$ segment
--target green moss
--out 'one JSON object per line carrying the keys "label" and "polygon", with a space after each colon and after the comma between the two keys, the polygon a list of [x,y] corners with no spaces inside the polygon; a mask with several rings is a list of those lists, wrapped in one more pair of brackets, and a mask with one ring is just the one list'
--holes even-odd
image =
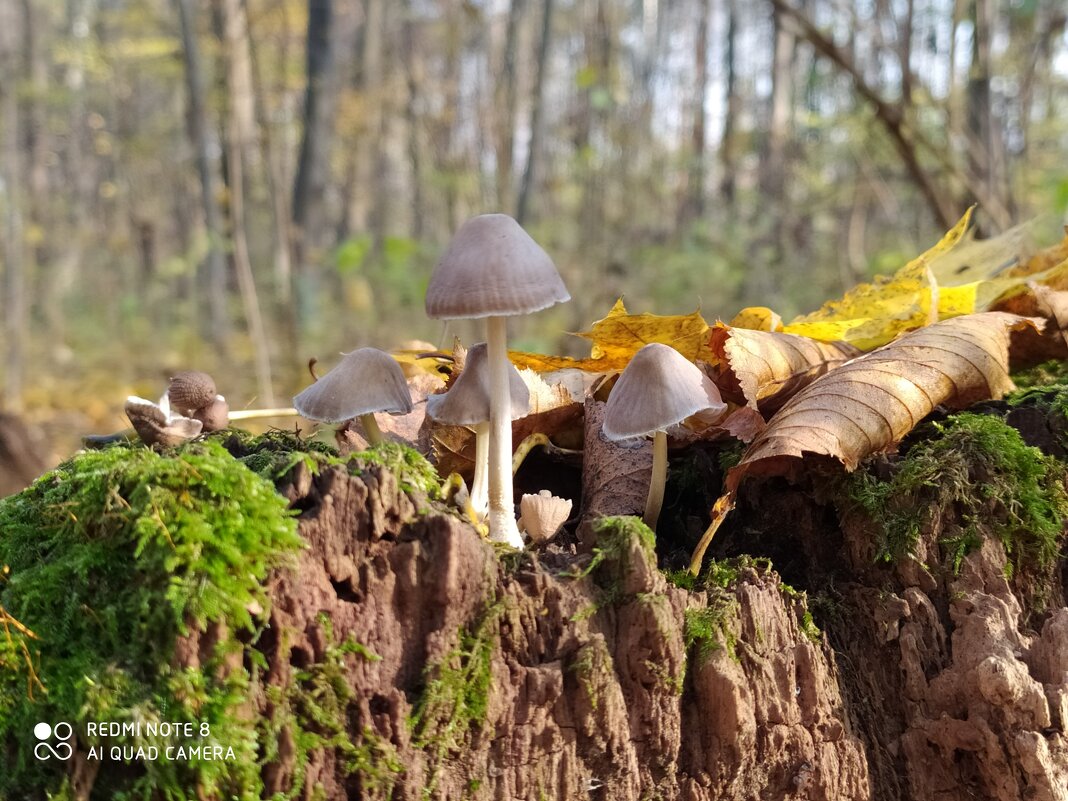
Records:
{"label": "green moss", "polygon": [[1068,360],[1051,360],[1013,374],[1012,379],[1019,389],[1023,390],[1035,387],[1045,387],[1056,384],[1068,384]]}
{"label": "green moss", "polygon": [[[213,742],[236,751],[236,761],[150,761],[122,770],[102,770],[96,783],[99,796],[118,799],[156,795],[177,799],[204,797],[258,798],[260,786],[255,754],[258,740],[254,722],[233,713],[248,697],[250,676],[239,664],[252,659],[245,634],[256,627],[248,608],[268,605],[261,583],[271,568],[285,563],[302,546],[286,504],[269,483],[233,458],[218,441],[208,440],[166,455],[141,447],[117,446],[78,455],[18,494],[0,502],[0,564],[10,566],[10,575],[0,590],[0,605],[37,635],[9,639],[0,634],[0,724],[0,742],[11,757],[0,777],[0,796],[30,798],[57,791],[63,783],[62,763],[33,760],[32,731],[37,721],[69,721],[84,735],[84,721],[153,721],[208,723]],[[200,668],[173,667],[174,646],[180,633],[217,623],[221,635],[214,654]],[[30,663],[45,689],[31,695]],[[143,745],[152,743],[127,739],[108,740],[108,745]]]}
{"label": "green moss", "polygon": [[[351,637],[337,644],[328,616],[320,615],[318,619],[327,645],[321,661],[295,673],[292,684],[286,687],[270,686],[268,692],[274,711],[264,740],[269,748],[262,761],[269,762],[277,758],[278,735],[288,727],[295,749],[295,770],[289,790],[276,801],[301,797],[305,792],[307,763],[311,752],[326,749],[334,751],[345,774],[357,777],[362,799],[389,799],[399,775],[403,773],[404,767],[394,746],[365,725],[357,741],[351,740],[348,728],[356,695],[348,680],[345,658],[351,654],[367,661],[377,661],[381,658]],[[322,786],[310,788],[313,794],[322,792]]]}
{"label": "green moss", "polygon": [[505,610],[505,603],[498,601],[489,605],[473,625],[459,630],[456,645],[441,660],[427,666],[424,672],[425,685],[410,719],[414,745],[427,751],[430,756],[431,777],[424,791],[424,797],[432,797],[443,760],[450,752],[460,750],[472,729],[478,729],[485,723],[492,677],[492,656],[499,643],[501,617]]}
{"label": "green moss", "polygon": [[594,610],[616,603],[622,598],[622,588],[627,574],[632,568],[631,564],[632,552],[636,550],[640,558],[656,565],[655,534],[639,518],[628,516],[612,516],[598,519],[593,525],[596,541],[591,561],[575,578],[591,576],[602,591]]}
{"label": "green moss", "polygon": [[1024,562],[1046,567],[1057,557],[1068,501],[1063,485],[1064,465],[1025,444],[1017,431],[995,416],[963,413],[931,425],[933,436],[914,444],[889,481],[879,479],[868,470],[859,470],[845,480],[844,503],[864,511],[878,531],[877,559],[894,561],[913,551],[922,531],[931,525],[942,509],[957,509],[961,529],[942,540],[955,570],[967,553],[981,543],[984,530],[997,536],[1018,566]]}
{"label": "green moss", "polygon": [[733,596],[723,592],[715,592],[710,595],[707,606],[700,608],[689,608],[685,611],[684,642],[688,653],[694,653],[699,663],[708,659],[712,654],[721,649],[725,650],[732,659],[736,658],[735,647],[738,639],[731,626],[731,621],[737,613],[737,601]]}
{"label": "green moss", "polygon": [[323,465],[342,463],[334,448],[319,440],[304,438],[292,432],[282,431],[270,431],[264,434],[256,435],[237,429],[229,429],[208,436],[217,440],[239,461],[254,472],[272,481],[281,478],[294,466],[303,461],[315,475]]}
{"label": "green moss", "polygon": [[614,673],[613,660],[603,637],[596,637],[576,651],[575,657],[567,669],[576,675],[585,693],[591,709],[596,711],[601,703],[601,692]]}
{"label": "green moss", "polygon": [[348,463],[350,472],[355,475],[360,475],[372,465],[384,467],[397,475],[401,489],[407,492],[417,491],[432,499],[437,499],[440,495],[441,481],[434,467],[417,451],[405,446],[393,443],[383,443],[367,450],[353,454],[349,458]]}

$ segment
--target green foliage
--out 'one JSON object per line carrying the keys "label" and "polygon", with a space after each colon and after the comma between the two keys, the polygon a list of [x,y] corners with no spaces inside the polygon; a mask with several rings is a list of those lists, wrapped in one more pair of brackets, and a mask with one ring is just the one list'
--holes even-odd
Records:
{"label": "green foliage", "polygon": [[[33,760],[32,729],[37,721],[70,721],[78,732],[85,721],[184,721],[210,724],[212,742],[236,750],[236,761],[147,761],[127,771],[101,771],[97,791],[112,798],[159,796],[177,800],[211,795],[256,799],[259,788],[254,723],[232,713],[247,697],[250,676],[230,658],[248,652],[238,636],[255,628],[248,608],[268,603],[261,583],[271,568],[285,564],[301,545],[285,502],[270,483],[239,464],[218,442],[208,440],[166,456],[142,447],[117,447],[79,454],[20,494],[0,501],[0,564],[9,564],[12,574],[0,592],[0,603],[40,638],[27,642],[46,692],[30,696],[9,644],[0,656],[4,691],[0,705],[0,740],[12,756],[0,778],[0,796],[24,798],[58,788],[63,778],[60,763]],[[177,636],[217,623],[220,636],[214,652],[199,668],[179,668],[172,663]],[[151,745],[147,739],[108,744]]]}
{"label": "green foliage", "polygon": [[1063,522],[1068,511],[1068,500],[1062,482],[1064,467],[1058,461],[1025,444],[1017,431],[996,417],[963,412],[931,427],[933,436],[912,446],[889,480],[881,480],[868,470],[860,469],[845,480],[845,503],[862,510],[876,526],[879,537],[877,559],[895,561],[914,549],[922,531],[931,525],[939,509],[957,509],[961,531],[943,540],[955,571],[966,554],[980,543],[985,530],[997,536],[1018,566],[1024,561],[1045,567],[1057,557]]}
{"label": "green foliage", "polygon": [[458,630],[457,644],[440,660],[427,666],[424,675],[425,685],[410,720],[416,747],[424,749],[430,754],[432,775],[424,792],[424,798],[432,796],[442,761],[449,752],[459,750],[472,729],[481,727],[486,719],[492,676],[492,655],[499,642],[501,616],[505,610],[504,601],[496,601],[488,606],[472,627]]}

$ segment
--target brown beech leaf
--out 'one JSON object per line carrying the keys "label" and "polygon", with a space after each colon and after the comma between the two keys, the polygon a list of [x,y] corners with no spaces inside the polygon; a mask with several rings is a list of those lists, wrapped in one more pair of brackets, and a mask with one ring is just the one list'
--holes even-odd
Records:
{"label": "brown beech leaf", "polygon": [[748,475],[788,475],[795,470],[806,453],[836,458],[851,472],[865,456],[892,448],[940,403],[960,409],[982,400],[998,398],[1015,387],[1007,372],[1010,330],[1026,326],[1041,327],[1041,321],[1001,312],[988,312],[958,317],[926,327],[836,369],[795,395],[773,418],[764,432],[753,441],[736,467],[727,476],[727,490],[732,493]]}
{"label": "brown beech leaf", "polygon": [[1047,323],[1044,329],[1040,332],[1027,328],[1013,332],[1010,350],[1011,367],[1015,370],[1050,360],[1068,358],[1068,291],[1055,290],[1030,281],[1025,291],[1003,299],[997,305],[996,309],[1026,316],[1036,316],[1046,319]]}
{"label": "brown beech leaf", "polygon": [[731,327],[718,322],[710,331],[709,345],[712,352],[720,361],[717,375],[712,378],[727,399],[743,403],[766,414],[775,411],[793,395],[822,375],[861,354],[858,348],[843,342],[822,342],[797,335]]}

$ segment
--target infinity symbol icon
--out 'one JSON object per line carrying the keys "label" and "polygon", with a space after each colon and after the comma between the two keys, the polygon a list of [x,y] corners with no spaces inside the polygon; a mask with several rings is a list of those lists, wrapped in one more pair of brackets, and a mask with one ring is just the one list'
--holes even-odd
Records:
{"label": "infinity symbol icon", "polygon": [[73,732],[70,724],[62,722],[50,728],[46,735],[44,729],[47,724],[40,724],[34,729],[37,735],[45,734],[45,738],[53,734],[61,741],[54,747],[48,742],[38,742],[34,749],[34,755],[40,761],[46,761],[53,757],[64,761],[70,759],[73,753],[71,745],[64,741],[71,737]]}

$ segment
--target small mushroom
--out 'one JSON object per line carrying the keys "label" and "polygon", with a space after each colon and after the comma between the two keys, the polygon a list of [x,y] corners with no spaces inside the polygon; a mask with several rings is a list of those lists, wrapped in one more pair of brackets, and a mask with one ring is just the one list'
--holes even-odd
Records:
{"label": "small mushroom", "polygon": [[201,421],[178,415],[174,415],[154,402],[135,396],[128,396],[123,409],[141,440],[147,445],[175,446],[200,434],[202,429]]}
{"label": "small mushroom", "polygon": [[571,514],[572,501],[552,495],[549,490],[542,490],[537,494],[525,494],[521,496],[519,526],[534,543],[543,543],[553,538]]}
{"label": "small mushroom", "polygon": [[195,419],[202,422],[204,433],[225,429],[229,423],[229,407],[223,395],[217,395],[210,403],[194,411],[191,416]]}
{"label": "small mushroom", "polygon": [[550,257],[511,217],[500,213],[476,216],[462,225],[434,269],[426,294],[426,313],[433,319],[486,318],[490,393],[489,486],[491,538],[522,548],[522,541],[515,521],[512,478],[510,468],[512,453],[506,317],[532,313],[569,300],[570,296]]}
{"label": "small mushroom", "polygon": [[[488,487],[490,394],[486,343],[478,343],[467,351],[463,369],[447,393],[427,396],[427,415],[436,421],[450,425],[470,426],[474,431],[476,439],[475,471],[470,493],[472,506],[479,519],[484,519],[489,509]],[[515,367],[509,364],[510,419],[514,420],[526,415],[529,409],[529,390]]]}
{"label": "small mushroom", "polygon": [[653,468],[643,521],[655,530],[663,501],[667,469],[667,443],[666,430],[702,410],[723,413],[727,408],[717,388],[700,369],[674,349],[666,345],[656,343],[646,345],[635,354],[613,388],[607,402],[602,430],[607,439],[615,441],[653,435]]}
{"label": "small mushroom", "polygon": [[208,406],[214,402],[217,396],[216,384],[210,375],[201,371],[182,371],[171,377],[166,394],[171,407],[186,416],[193,416],[193,413]]}
{"label": "small mushroom", "polygon": [[390,355],[374,348],[362,348],[346,354],[340,363],[296,396],[292,401],[300,416],[321,422],[336,423],[359,417],[369,443],[373,446],[382,442],[383,438],[374,416],[375,411],[402,414],[411,413],[413,406],[410,391],[399,365]]}

